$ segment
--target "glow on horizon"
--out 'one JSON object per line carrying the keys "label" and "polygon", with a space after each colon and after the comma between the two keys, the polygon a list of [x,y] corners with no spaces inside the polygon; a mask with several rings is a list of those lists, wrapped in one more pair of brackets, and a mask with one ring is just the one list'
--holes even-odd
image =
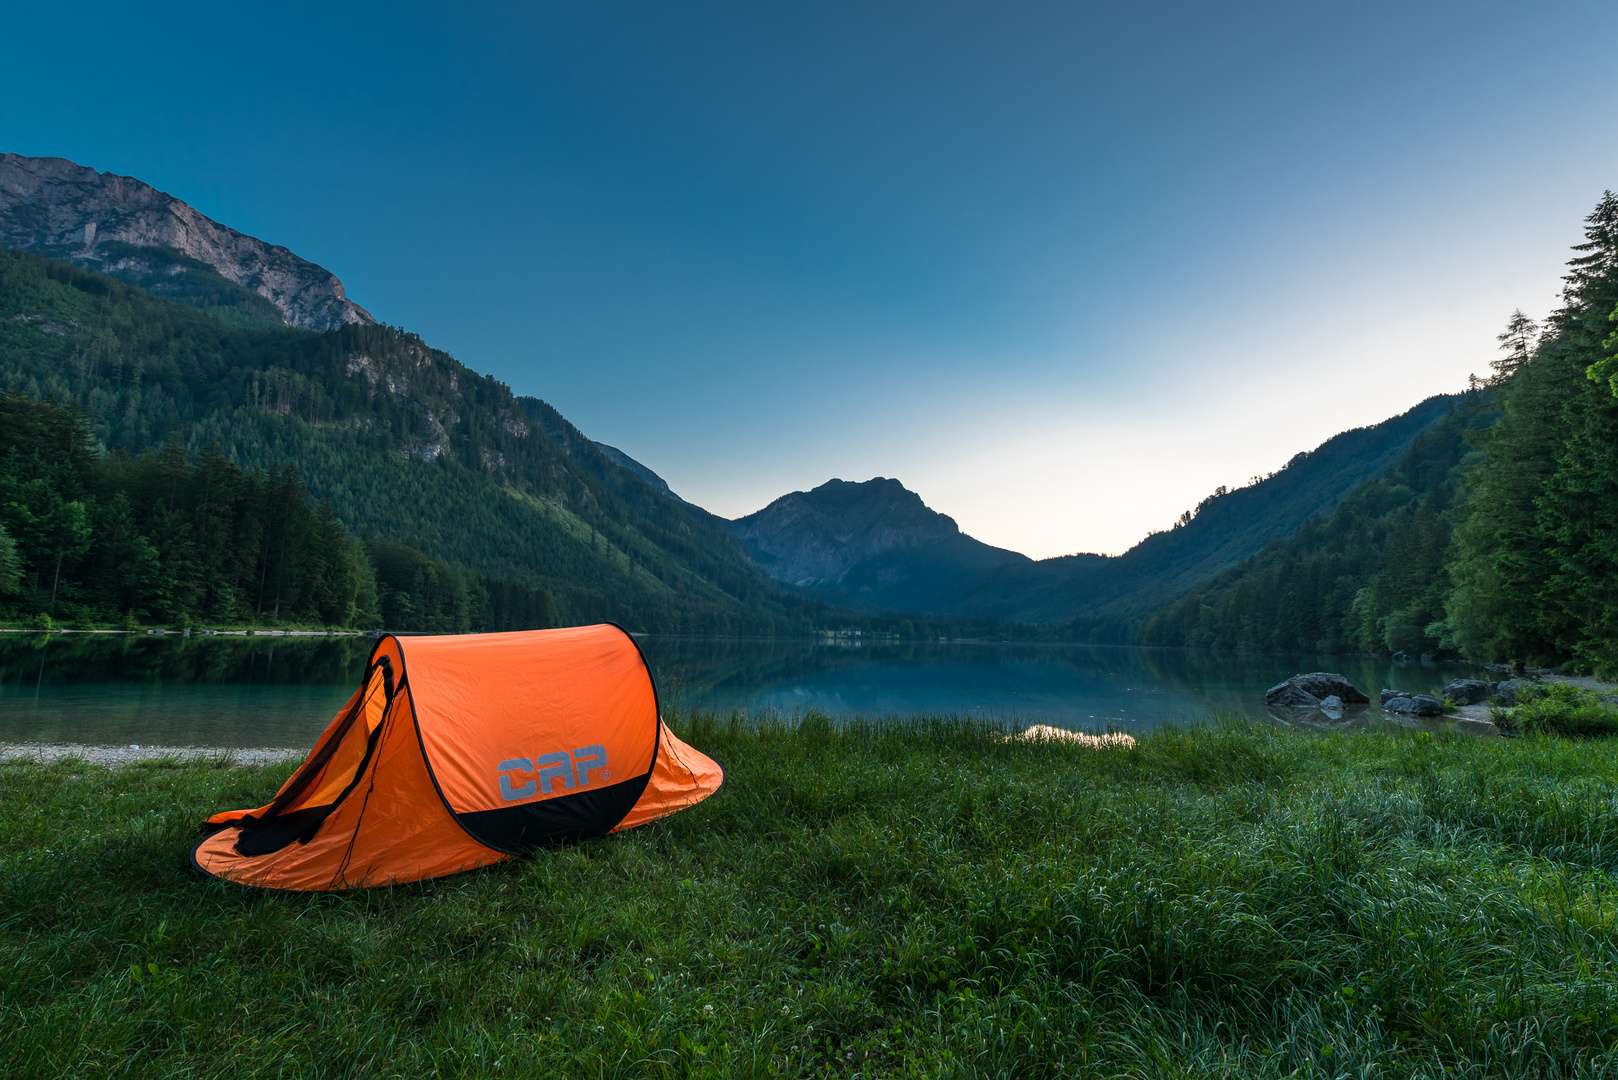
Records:
{"label": "glow on horizon", "polygon": [[1239,485],[1347,428],[1379,422],[1486,369],[1512,307],[1542,317],[1554,304],[1566,251],[1603,188],[1618,188],[1618,83],[1608,74],[1618,6],[1594,3],[1222,7],[829,3],[802,7],[606,2],[584,6],[284,6],[270,22],[247,10],[183,4],[161,21],[126,6],[10,13],[17,40],[68,41],[80,70],[125,71],[128,56],[212,56],[228,40],[234,68],[274,76],[211,81],[203,94],[185,64],[144,64],[115,95],[92,79],[62,79],[57,52],[23,49],[0,73],[0,147],[140,177],[233,227],[285,246],[333,270],[359,303],[523,393],[545,398],[587,434],[644,461],[684,497],[730,518],[831,478],[895,477],[978,539],[1039,557],[1083,551],[1121,552],[1223,484]]}

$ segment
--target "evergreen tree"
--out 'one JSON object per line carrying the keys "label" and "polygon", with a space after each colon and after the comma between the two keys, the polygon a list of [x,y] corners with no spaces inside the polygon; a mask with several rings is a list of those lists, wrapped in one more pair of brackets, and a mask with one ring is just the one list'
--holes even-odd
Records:
{"label": "evergreen tree", "polygon": [[1475,403],[1452,411],[1415,440],[1402,462],[1387,475],[1359,485],[1332,514],[1306,521],[1291,538],[1276,541],[1250,560],[1217,576],[1150,616],[1138,638],[1143,644],[1268,651],[1403,651],[1415,653],[1437,650],[1435,623],[1441,619],[1447,583],[1443,562],[1452,531],[1449,511],[1458,490],[1457,468],[1467,451],[1466,432],[1488,417]]}
{"label": "evergreen tree", "polygon": [[1564,309],[1577,309],[1588,302],[1587,289],[1591,284],[1609,276],[1618,268],[1618,196],[1608,189],[1585,221],[1585,241],[1572,249],[1579,254],[1568,261],[1569,272],[1564,276]]}
{"label": "evergreen tree", "polygon": [[1503,383],[1531,358],[1538,332],[1538,323],[1520,310],[1516,309],[1508,321],[1505,331],[1496,337],[1501,349],[1506,355],[1490,363],[1495,376],[1490,381],[1496,385]]}
{"label": "evergreen tree", "polygon": [[1618,505],[1618,463],[1612,452],[1618,414],[1611,396],[1589,373],[1604,357],[1602,343],[1610,337],[1608,316],[1618,301],[1618,199],[1609,190],[1585,222],[1585,235],[1564,279],[1564,306],[1552,315],[1545,335],[1529,354],[1516,356],[1522,337],[1509,326],[1501,344],[1516,357],[1503,384],[1503,411],[1498,424],[1474,437],[1481,457],[1467,472],[1468,493],[1448,567],[1455,586],[1446,604],[1445,643],[1474,658],[1552,663],[1575,656],[1610,671],[1618,660],[1612,645],[1618,638],[1618,609],[1611,591],[1614,554],[1610,541]]}
{"label": "evergreen tree", "polygon": [[0,526],[0,597],[15,594],[20,587],[22,562],[14,542],[3,526]]}
{"label": "evergreen tree", "polygon": [[[77,407],[0,393],[0,614],[26,618],[41,613],[100,621],[221,622],[374,627],[383,623],[378,581],[365,544],[348,533],[329,503],[312,506],[295,468],[279,466],[266,473],[243,473],[212,444],[190,462],[179,437],[170,438],[161,452],[135,457],[99,454]],[[555,603],[546,591],[517,582],[481,576],[398,543],[387,550],[412,568],[388,592],[401,629],[466,631],[539,628],[555,624]]]}

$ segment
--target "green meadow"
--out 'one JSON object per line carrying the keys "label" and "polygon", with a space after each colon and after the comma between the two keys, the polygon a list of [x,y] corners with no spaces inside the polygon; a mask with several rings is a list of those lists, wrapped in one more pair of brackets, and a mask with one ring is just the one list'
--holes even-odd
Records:
{"label": "green meadow", "polygon": [[1506,740],[1403,733],[1316,735],[1234,724],[1155,732],[1128,749],[1009,742],[987,727],[950,719],[786,728],[756,718],[685,715],[675,728],[728,768],[724,791],[691,811],[628,833],[437,882],[347,894],[277,896],[201,879],[185,857],[207,812],[263,802],[290,770],[162,763],[111,771],[78,763],[0,766],[0,1074],[9,1077],[746,1077],[1605,1077],[1618,1073],[1618,772],[1611,744],[1533,734]]}

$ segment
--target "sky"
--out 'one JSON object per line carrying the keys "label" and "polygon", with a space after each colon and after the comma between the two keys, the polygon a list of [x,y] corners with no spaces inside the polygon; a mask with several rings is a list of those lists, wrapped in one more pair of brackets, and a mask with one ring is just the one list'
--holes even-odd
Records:
{"label": "sky", "polygon": [[146,180],[235,229],[284,245],[333,271],[370,312],[557,408],[587,434],[648,464],[682,496],[728,518],[828,480],[896,477],[979,539],[1034,556],[1122,551],[1222,485],[1240,485],[1348,428],[1376,423],[1486,371],[1513,308],[1540,318],[1556,305],[1562,265],[1602,190],[1618,184],[1618,82],[1610,72],[1618,4],[1459,4],[708,3],[601,0],[589,4],[188,5],[29,5],[6,14],[13,47],[0,71],[0,151],[57,157]]}

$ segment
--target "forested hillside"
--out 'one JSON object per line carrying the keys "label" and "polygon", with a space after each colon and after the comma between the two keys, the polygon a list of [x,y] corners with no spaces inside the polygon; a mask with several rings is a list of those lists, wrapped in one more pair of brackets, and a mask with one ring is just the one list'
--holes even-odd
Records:
{"label": "forested hillside", "polygon": [[327,504],[311,507],[295,467],[243,473],[211,445],[192,463],[176,437],[159,454],[101,454],[84,416],[76,407],[0,392],[0,615],[48,626],[53,622],[285,625],[436,631],[536,629],[554,624],[554,606],[545,591],[457,569],[398,542],[350,536]]}
{"label": "forested hillside", "polygon": [[1078,555],[1023,564],[1011,563],[984,575],[957,596],[953,613],[1030,622],[1068,622],[1074,638],[1123,643],[1131,639],[1145,615],[1215,574],[1260,551],[1273,540],[1292,534],[1305,521],[1335,509],[1358,484],[1384,473],[1399,462],[1418,435],[1450,410],[1456,399],[1440,395],[1380,424],[1343,432],[1312,451],[1300,453],[1275,473],[1235,490],[1220,489],[1183,515],[1173,528],[1152,534],[1120,556]]}
{"label": "forested hillside", "polygon": [[1153,615],[1142,632],[1148,644],[1274,649],[1443,651],[1478,660],[1556,665],[1618,677],[1618,381],[1618,332],[1618,198],[1608,192],[1591,215],[1564,282],[1563,304],[1541,328],[1518,312],[1500,336],[1503,353],[1485,387],[1414,446],[1399,469],[1356,490],[1333,515],[1306,523],[1296,534]]}
{"label": "forested hillside", "polygon": [[293,464],[316,503],[328,503],[347,531],[403,542],[433,558],[549,593],[562,623],[611,619],[643,631],[774,632],[806,628],[823,605],[782,593],[754,569],[737,541],[710,515],[657,492],[632,472],[616,465],[542,402],[517,397],[398,328],[353,325],[326,332],[235,325],[109,279],[35,256],[0,253],[0,386],[36,400],[49,396],[80,404],[106,448],[137,455],[164,447],[177,432],[192,458],[217,442],[225,459],[248,473]]}
{"label": "forested hillside", "polygon": [[1036,561],[980,542],[960,532],[952,519],[933,511],[897,481],[879,478],[858,484],[834,480],[811,491],[787,494],[754,514],[728,523],[768,573],[817,597],[865,611],[918,612],[954,619],[1001,623],[1005,634],[1018,624],[1045,627],[1049,635],[1100,643],[1128,643],[1153,609],[1294,532],[1304,522],[1335,509],[1359,484],[1396,466],[1419,434],[1452,410],[1460,398],[1440,395],[1382,423],[1337,434],[1314,450],[1300,453],[1275,472],[1234,490],[1219,488],[1168,529],[1153,533],[1119,557],[1083,554]]}
{"label": "forested hillside", "polygon": [[1498,371],[1503,408],[1499,422],[1476,438],[1481,460],[1467,470],[1468,502],[1463,506],[1447,569],[1452,581],[1440,634],[1443,645],[1480,659],[1570,663],[1606,676],[1618,676],[1618,396],[1611,378],[1618,339],[1613,327],[1618,305],[1618,198],[1609,191],[1586,222],[1586,241],[1577,247],[1564,282],[1563,306],[1551,315],[1537,341],[1523,324],[1503,335],[1511,353]]}
{"label": "forested hillside", "polygon": [[1444,561],[1452,533],[1451,511],[1460,488],[1458,467],[1469,451],[1466,435],[1493,418],[1480,396],[1478,402],[1463,402],[1418,437],[1397,469],[1357,487],[1333,513],[1306,521],[1290,538],[1272,542],[1262,553],[1219,575],[1151,615],[1140,634],[1142,644],[1270,651],[1372,652],[1426,652],[1438,647],[1426,628],[1444,616]]}

